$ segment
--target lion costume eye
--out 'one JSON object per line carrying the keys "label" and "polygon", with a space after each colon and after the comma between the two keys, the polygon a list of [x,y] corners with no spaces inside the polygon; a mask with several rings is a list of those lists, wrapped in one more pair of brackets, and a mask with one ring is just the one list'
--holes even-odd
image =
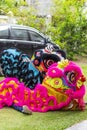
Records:
{"label": "lion costume eye", "polygon": [[47,68],[54,63],[54,60],[51,59],[47,60],[46,59],[43,61],[46,68]]}
{"label": "lion costume eye", "polygon": [[61,78],[54,78],[53,83],[53,88],[63,88],[63,84],[61,83],[63,83]]}
{"label": "lion costume eye", "polygon": [[59,83],[58,79],[57,81],[56,79],[54,82],[55,85],[58,85]]}
{"label": "lion costume eye", "polygon": [[77,73],[74,71],[69,72],[71,71],[67,72],[66,71],[66,76],[69,83],[73,83],[77,81],[76,80]]}

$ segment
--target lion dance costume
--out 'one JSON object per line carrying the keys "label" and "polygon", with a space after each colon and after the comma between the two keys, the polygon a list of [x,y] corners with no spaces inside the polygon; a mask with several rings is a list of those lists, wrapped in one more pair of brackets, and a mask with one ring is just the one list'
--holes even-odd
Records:
{"label": "lion dance costume", "polygon": [[37,112],[46,112],[50,110],[83,110],[85,106],[84,99],[83,100],[85,93],[85,88],[84,81],[85,83],[85,78],[80,67],[78,65],[71,61],[66,60],[62,60],[62,61],[52,64],[48,69],[47,73],[42,82],[43,83],[37,83],[34,88],[33,90],[28,87],[25,86],[23,82],[18,82],[20,81],[16,78],[6,78],[0,82],[0,108],[4,107],[5,106],[10,106],[14,105],[20,107],[24,106],[22,105],[27,105],[30,110]]}

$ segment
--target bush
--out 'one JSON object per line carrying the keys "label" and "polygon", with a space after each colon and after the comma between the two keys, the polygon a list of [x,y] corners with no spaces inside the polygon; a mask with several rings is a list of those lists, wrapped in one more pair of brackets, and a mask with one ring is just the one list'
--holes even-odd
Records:
{"label": "bush", "polygon": [[69,0],[61,1],[55,0],[54,3],[55,3],[54,6],[56,8],[53,8],[53,13],[52,22],[49,28],[48,27],[48,31],[47,33],[51,32],[50,34],[53,40],[63,48],[61,49],[65,49],[67,53],[67,55],[69,59],[73,59],[75,55],[75,54],[84,55],[87,53],[87,21],[86,17],[83,12],[83,9],[84,5],[83,7],[84,2],[81,0],[79,1],[75,0],[71,0],[73,1]]}

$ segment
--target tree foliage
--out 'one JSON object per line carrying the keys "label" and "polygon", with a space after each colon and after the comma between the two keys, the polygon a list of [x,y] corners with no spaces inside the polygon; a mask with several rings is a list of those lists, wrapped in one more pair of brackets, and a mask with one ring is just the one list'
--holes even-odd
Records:
{"label": "tree foliage", "polygon": [[34,27],[42,31],[42,33],[45,27],[45,19],[40,17],[37,17],[35,8],[31,7],[33,6],[28,6],[26,0],[1,0],[0,3],[0,14],[8,15],[11,16],[11,12],[13,16],[16,17],[18,25],[19,24],[25,25],[29,26]]}
{"label": "tree foliage", "polygon": [[52,9],[53,14],[52,21],[51,25],[49,26],[48,33],[51,32],[50,34],[53,40],[58,44],[64,49],[67,51],[68,58],[73,58],[75,54],[80,54],[78,55],[82,54],[82,55],[87,53],[87,19],[86,15],[84,15],[83,11],[84,5],[84,1],[82,0],[54,0],[54,5]]}

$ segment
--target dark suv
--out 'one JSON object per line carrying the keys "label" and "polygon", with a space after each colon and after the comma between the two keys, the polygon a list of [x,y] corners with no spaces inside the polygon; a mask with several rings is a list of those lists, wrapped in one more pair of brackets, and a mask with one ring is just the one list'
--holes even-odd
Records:
{"label": "dark suv", "polygon": [[33,28],[27,26],[17,25],[0,25],[0,53],[5,49],[12,48],[16,48],[22,51],[27,54],[31,57],[33,54],[35,50],[39,49],[43,49],[48,43],[54,46],[55,49],[59,49],[59,46],[55,44],[48,38],[43,34],[37,30]]}

